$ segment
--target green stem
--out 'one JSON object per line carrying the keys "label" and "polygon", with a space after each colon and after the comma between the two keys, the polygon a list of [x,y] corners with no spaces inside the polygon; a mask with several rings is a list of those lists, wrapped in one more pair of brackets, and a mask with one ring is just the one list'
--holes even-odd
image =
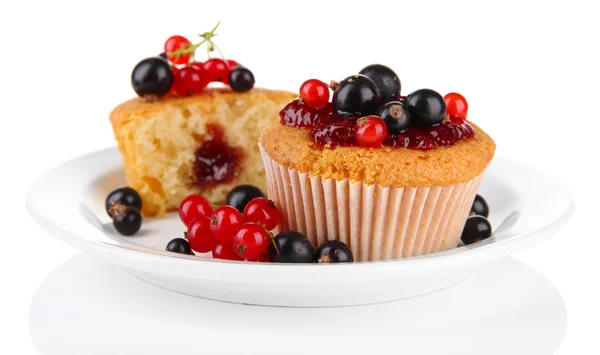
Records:
{"label": "green stem", "polygon": [[190,44],[190,45],[184,48],[179,49],[175,51],[166,53],[167,57],[170,58],[178,59],[179,57],[191,54],[191,57],[193,57],[197,48],[198,48],[205,43],[209,43],[208,49],[214,48],[214,44],[212,42],[212,38],[217,35],[215,32],[220,24],[220,20],[215,27],[209,32],[206,32],[199,35],[203,40],[198,43],[194,44]]}

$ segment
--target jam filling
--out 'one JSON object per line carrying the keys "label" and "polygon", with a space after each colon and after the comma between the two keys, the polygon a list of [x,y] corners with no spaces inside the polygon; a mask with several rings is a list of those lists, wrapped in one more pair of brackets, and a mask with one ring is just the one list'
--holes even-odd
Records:
{"label": "jam filling", "polygon": [[243,157],[243,150],[238,147],[232,147],[224,141],[224,128],[216,124],[208,124],[207,129],[206,139],[202,144],[195,152],[195,159],[193,168],[195,185],[204,187],[209,186],[213,186],[217,184],[230,182],[237,175],[241,160]]}
{"label": "jam filling", "polygon": [[[358,146],[355,137],[357,117],[341,115],[335,111],[330,103],[319,109],[310,108],[299,100],[293,100],[280,112],[281,124],[293,127],[310,129],[309,136],[318,147],[331,146]],[[383,146],[427,151],[432,150],[440,146],[451,146],[459,141],[472,138],[474,134],[473,128],[467,121],[457,117],[447,117],[442,123],[428,127],[421,127],[411,126],[398,134],[390,135],[383,141]]]}

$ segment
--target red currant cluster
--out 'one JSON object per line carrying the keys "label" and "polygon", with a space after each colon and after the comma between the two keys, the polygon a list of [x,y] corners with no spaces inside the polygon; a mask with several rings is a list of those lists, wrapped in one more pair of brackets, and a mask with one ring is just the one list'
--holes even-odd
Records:
{"label": "red currant cluster", "polygon": [[273,237],[271,232],[279,223],[279,212],[272,201],[264,197],[256,197],[248,202],[242,212],[230,205],[220,206],[214,209],[207,197],[197,194],[191,195],[184,199],[179,208],[179,215],[182,221],[187,227],[187,239],[192,250],[201,253],[212,252],[213,258],[231,260],[268,261],[267,248]]}
{"label": "red currant cluster", "polygon": [[[201,39],[198,43],[193,43],[183,36],[175,35],[168,38],[164,44],[164,52],[157,57],[146,58],[137,64],[132,73],[132,85],[137,94],[147,100],[152,101],[167,94],[179,96],[187,96],[200,92],[212,82],[220,82],[230,86],[234,91],[243,92],[250,90],[254,85],[255,80],[251,71],[230,59],[225,59],[219,51],[221,58],[211,58],[211,53],[217,49],[212,39],[216,34],[217,25],[210,32],[206,32],[200,35]],[[202,45],[206,45],[208,60],[202,62],[195,59],[196,50]]]}

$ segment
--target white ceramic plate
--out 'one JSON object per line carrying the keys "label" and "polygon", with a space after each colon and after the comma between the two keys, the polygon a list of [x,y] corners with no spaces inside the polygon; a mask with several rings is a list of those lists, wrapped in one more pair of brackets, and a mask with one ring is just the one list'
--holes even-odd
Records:
{"label": "white ceramic plate", "polygon": [[121,158],[116,147],[84,156],[65,163],[47,172],[34,183],[27,196],[27,207],[34,220],[50,234],[107,262],[122,266],[141,279],[171,290],[200,297],[230,302],[265,305],[310,307],[319,306],[339,306],[376,303],[418,296],[451,286],[471,276],[485,264],[531,246],[552,235],[566,223],[573,210],[573,198],[567,187],[557,179],[506,159],[495,158],[487,172],[480,190],[490,205],[490,221],[494,229],[493,237],[482,242],[439,253],[399,260],[345,264],[291,264],[255,263],[213,260],[209,255],[188,256],[163,251],[169,240],[183,235],[184,227],[174,213],[163,219],[145,219],[140,232],[132,237],[123,237],[116,233],[104,209],[104,199],[112,189],[126,185],[122,171]]}

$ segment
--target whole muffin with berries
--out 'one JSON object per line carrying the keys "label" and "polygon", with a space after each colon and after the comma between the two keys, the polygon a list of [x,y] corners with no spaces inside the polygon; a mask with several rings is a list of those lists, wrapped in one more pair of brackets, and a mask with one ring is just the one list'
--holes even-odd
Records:
{"label": "whole muffin with berries", "polygon": [[281,122],[264,130],[259,142],[267,177],[268,196],[279,206],[282,215],[280,227],[299,231],[307,235],[315,247],[327,240],[340,240],[348,244],[356,261],[378,260],[409,257],[441,251],[456,247],[483,175],[495,152],[495,143],[485,132],[467,119],[468,104],[463,95],[452,93],[442,96],[434,90],[424,89],[414,91],[406,96],[401,96],[401,83],[394,71],[385,66],[377,64],[369,66],[340,82],[331,82],[332,96],[328,85],[314,78],[301,85],[300,97],[287,104],[280,113]]}

